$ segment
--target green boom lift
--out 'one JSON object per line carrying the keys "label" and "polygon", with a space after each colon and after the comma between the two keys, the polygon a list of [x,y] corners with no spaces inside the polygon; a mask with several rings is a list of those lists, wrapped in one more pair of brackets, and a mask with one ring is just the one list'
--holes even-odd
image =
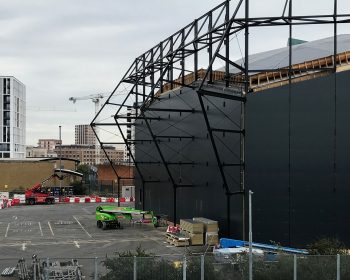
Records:
{"label": "green boom lift", "polygon": [[122,228],[120,220],[133,221],[141,222],[146,223],[152,223],[156,227],[166,224],[166,222],[163,215],[159,215],[157,216],[153,214],[153,211],[148,211],[138,210],[134,208],[130,207],[119,207],[112,205],[101,205],[96,208],[96,213],[97,227],[102,229],[113,228],[121,229]]}

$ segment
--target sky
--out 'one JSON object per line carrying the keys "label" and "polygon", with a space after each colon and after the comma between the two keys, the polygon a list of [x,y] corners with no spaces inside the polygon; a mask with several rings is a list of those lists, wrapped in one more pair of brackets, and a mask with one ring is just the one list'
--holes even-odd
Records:
{"label": "sky", "polygon": [[[74,124],[90,124],[95,114],[95,107],[91,99],[79,100],[74,104],[68,97],[81,97],[101,93],[107,95],[111,93],[135,58],[195,19],[222,2],[222,0],[136,0],[129,1],[111,0],[0,0],[0,75],[14,76],[26,85],[27,120],[26,127],[26,145],[37,145],[38,139],[47,138],[59,139],[59,126],[62,127],[62,144],[74,144]],[[257,42],[249,51],[253,53],[285,46],[288,36],[288,29],[282,29],[272,32],[267,32],[251,31],[251,39]],[[333,0],[293,0],[293,14],[321,14],[333,12]],[[251,16],[268,16],[281,15],[285,0],[250,0]],[[296,28],[293,37],[309,40],[332,36],[332,25],[313,28]],[[338,0],[338,12],[345,14],[350,12],[350,3],[346,0]],[[349,33],[349,24],[339,28],[339,33]],[[244,38],[242,34],[237,37],[237,42],[243,42]],[[239,54],[231,59],[240,59]],[[235,4],[238,0],[231,0]]]}

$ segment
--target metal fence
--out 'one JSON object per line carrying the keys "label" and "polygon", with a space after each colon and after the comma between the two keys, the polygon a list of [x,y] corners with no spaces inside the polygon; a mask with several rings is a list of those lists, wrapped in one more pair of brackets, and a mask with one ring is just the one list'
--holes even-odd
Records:
{"label": "metal fence", "polygon": [[[101,257],[68,259],[56,258],[0,259],[0,271],[3,276],[12,276],[16,279],[84,279],[105,280],[109,279],[138,280],[148,279],[157,280],[182,280],[186,279],[211,280],[222,279],[245,280],[249,279],[248,272],[248,255],[239,255],[229,256],[208,254],[210,255],[171,255],[139,257]],[[344,255],[326,256],[269,255],[253,257],[253,280],[259,280],[350,280],[350,256]]]}
{"label": "metal fence", "polygon": [[119,181],[119,185],[115,180],[98,180],[94,181],[86,182],[82,185],[82,192],[85,194],[92,194],[111,195],[118,195],[118,193],[121,197],[123,186],[127,186],[134,185],[134,181],[129,179],[124,179]]}

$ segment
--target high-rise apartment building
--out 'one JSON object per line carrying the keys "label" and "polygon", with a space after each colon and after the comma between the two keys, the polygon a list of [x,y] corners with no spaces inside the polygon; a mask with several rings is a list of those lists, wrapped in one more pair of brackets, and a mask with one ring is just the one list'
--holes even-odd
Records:
{"label": "high-rise apartment building", "polygon": [[25,158],[26,154],[25,140],[26,126],[26,86],[14,77],[10,76],[0,76],[0,149],[0,158]]}
{"label": "high-rise apartment building", "polygon": [[75,125],[75,144],[78,145],[95,145],[96,143],[96,138],[94,133],[90,125]]}

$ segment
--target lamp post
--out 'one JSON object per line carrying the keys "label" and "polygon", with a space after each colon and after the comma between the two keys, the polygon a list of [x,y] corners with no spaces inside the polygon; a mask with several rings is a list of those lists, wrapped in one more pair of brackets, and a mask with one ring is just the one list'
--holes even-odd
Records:
{"label": "lamp post", "polygon": [[252,245],[252,195],[253,193],[250,189],[249,192],[249,280],[252,280],[253,278],[253,262]]}
{"label": "lamp post", "polygon": [[61,191],[62,184],[61,175],[62,177],[61,170],[61,162],[62,152],[61,145],[62,147],[61,134],[61,126],[59,126],[59,137],[60,151],[59,164],[60,172],[60,176],[59,180],[60,184],[60,189]]}

